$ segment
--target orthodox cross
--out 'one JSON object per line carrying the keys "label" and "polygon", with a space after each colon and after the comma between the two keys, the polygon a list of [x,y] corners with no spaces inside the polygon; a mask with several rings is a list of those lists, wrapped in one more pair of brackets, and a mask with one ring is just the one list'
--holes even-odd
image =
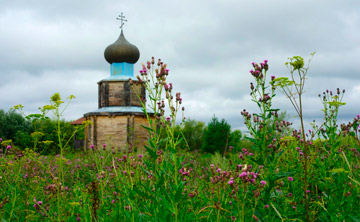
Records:
{"label": "orthodox cross", "polygon": [[126,23],[123,23],[128,21],[126,19],[125,21],[125,17],[122,12],[121,15],[119,15],[116,19],[121,21],[121,26],[120,27],[122,31],[123,29],[123,25]]}

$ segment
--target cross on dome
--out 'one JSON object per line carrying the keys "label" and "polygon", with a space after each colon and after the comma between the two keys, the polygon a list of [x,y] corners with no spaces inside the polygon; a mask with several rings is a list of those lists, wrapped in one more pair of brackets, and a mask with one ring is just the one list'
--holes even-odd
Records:
{"label": "cross on dome", "polygon": [[122,31],[123,29],[123,25],[126,23],[123,23],[128,21],[126,19],[125,21],[125,17],[122,12],[121,15],[119,15],[116,19],[121,21],[121,26],[120,27]]}

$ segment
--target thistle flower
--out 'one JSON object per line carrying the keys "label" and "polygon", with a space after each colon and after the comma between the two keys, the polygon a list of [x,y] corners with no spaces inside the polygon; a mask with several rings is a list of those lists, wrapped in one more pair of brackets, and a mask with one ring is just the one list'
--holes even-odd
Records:
{"label": "thistle flower", "polygon": [[266,185],[266,181],[262,180],[260,183],[265,186]]}
{"label": "thistle flower", "polygon": [[288,177],[288,181],[290,182],[294,180],[292,177]]}

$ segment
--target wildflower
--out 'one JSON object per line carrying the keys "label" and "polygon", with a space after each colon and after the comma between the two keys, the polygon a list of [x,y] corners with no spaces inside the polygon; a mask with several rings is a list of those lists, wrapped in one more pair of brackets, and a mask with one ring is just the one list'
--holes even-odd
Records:
{"label": "wildflower", "polygon": [[263,208],[269,208],[269,205],[267,204],[263,206],[265,207]]}
{"label": "wildflower", "polygon": [[294,180],[292,177],[288,177],[288,181],[290,182]]}
{"label": "wildflower", "polygon": [[239,176],[241,178],[247,176],[247,173],[246,172],[242,172]]}
{"label": "wildflower", "polygon": [[229,186],[230,185],[233,185],[234,181],[233,183],[233,180],[232,180],[228,181]]}
{"label": "wildflower", "polygon": [[9,144],[7,147],[7,150],[10,150],[11,148],[11,146]]}
{"label": "wildflower", "polygon": [[291,197],[294,195],[292,193],[288,193],[288,196]]}
{"label": "wildflower", "polygon": [[75,219],[78,221],[82,220],[78,217]]}
{"label": "wildflower", "polygon": [[91,144],[90,147],[92,149],[94,149],[95,145],[94,147],[94,144]]}
{"label": "wildflower", "polygon": [[140,159],[144,156],[141,154],[139,154],[138,157]]}
{"label": "wildflower", "polygon": [[114,198],[112,201],[112,204],[116,203],[115,202]]}
{"label": "wildflower", "polygon": [[266,181],[262,180],[260,183],[263,185],[266,185]]}
{"label": "wildflower", "polygon": [[220,173],[221,171],[221,169],[219,167],[216,171]]}

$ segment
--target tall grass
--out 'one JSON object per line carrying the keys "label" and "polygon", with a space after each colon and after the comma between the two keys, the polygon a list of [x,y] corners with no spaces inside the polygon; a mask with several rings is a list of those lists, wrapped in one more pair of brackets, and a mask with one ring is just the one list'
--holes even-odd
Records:
{"label": "tall grass", "polygon": [[[36,153],[36,147],[25,149],[15,146],[8,140],[1,141],[0,172],[0,218],[4,221],[257,221],[360,221],[360,211],[357,206],[360,202],[360,174],[359,163],[360,151],[358,129],[360,122],[360,116],[355,117],[351,122],[337,127],[337,115],[343,105],[341,92],[325,92],[321,98],[324,105],[324,122],[319,125],[313,124],[313,130],[306,132],[302,129],[292,129],[289,122],[277,119],[279,110],[272,107],[276,88],[284,86],[293,80],[268,76],[269,65],[267,61],[261,64],[253,64],[254,83],[250,85],[253,101],[258,104],[259,112],[251,115],[244,109],[242,114],[251,134],[252,148],[235,147],[228,152],[226,157],[216,154],[210,157],[178,149],[178,144],[184,139],[174,133],[177,113],[182,110],[182,99],[180,93],[173,93],[173,84],[166,82],[169,71],[164,63],[151,59],[143,68],[137,81],[131,83],[140,84],[146,88],[149,94],[149,102],[139,95],[148,119],[148,142],[144,150],[137,153],[124,153],[107,150],[107,143],[102,148],[93,146],[87,152],[75,153],[67,152],[63,149],[66,142],[60,144],[62,152],[56,156],[42,156]],[[54,111],[61,109],[61,99],[57,95],[52,97],[53,107],[47,107]],[[61,141],[61,129],[59,129],[59,138]],[[160,137],[165,131],[166,137]]]}

